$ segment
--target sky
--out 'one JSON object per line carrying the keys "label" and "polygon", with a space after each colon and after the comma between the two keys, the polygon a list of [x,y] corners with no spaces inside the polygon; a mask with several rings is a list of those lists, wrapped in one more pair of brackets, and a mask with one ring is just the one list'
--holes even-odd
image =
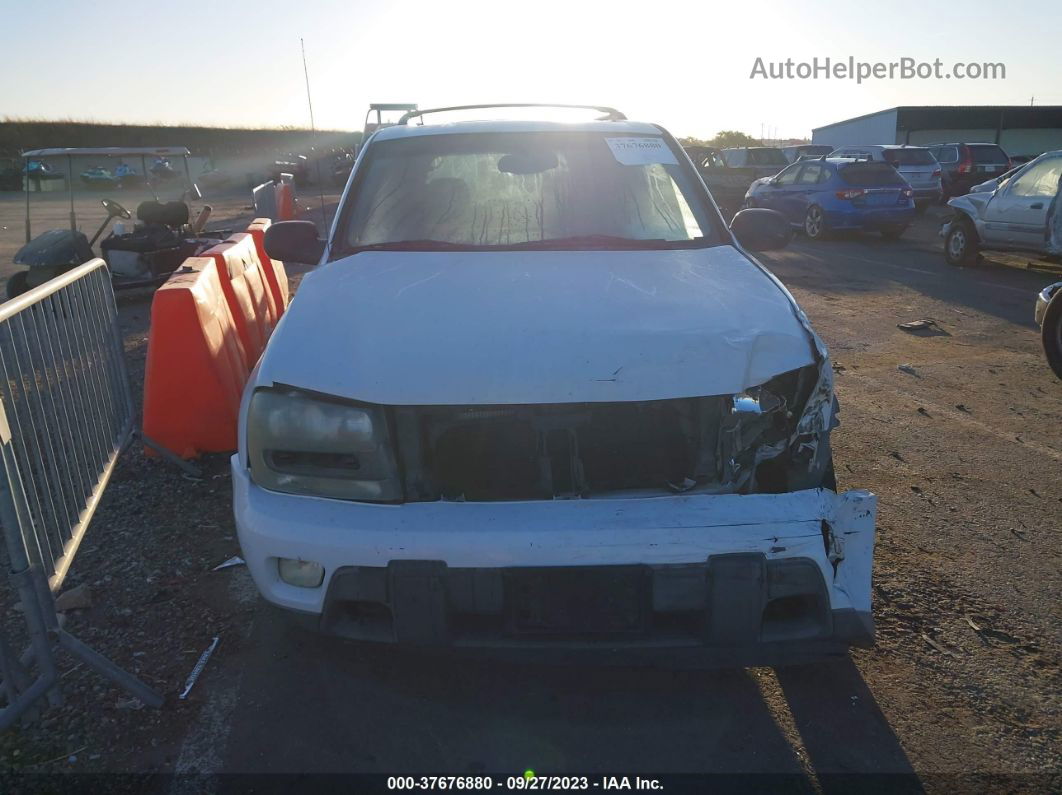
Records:
{"label": "sky", "polygon": [[[228,126],[309,126],[299,38],[305,41],[316,124],[319,129],[361,129],[369,102],[415,102],[423,107],[488,102],[557,102],[614,105],[632,118],[662,124],[676,135],[709,138],[722,129],[738,129],[756,137],[806,138],[814,127],[902,104],[1062,104],[1062,4],[1056,0],[964,0],[960,4],[902,0],[867,4],[835,0],[731,2],[723,6],[703,0],[648,1],[513,0],[219,0],[176,7],[171,3],[144,2],[111,10],[83,0],[3,0],[5,66],[0,72],[0,118],[76,119],[120,123],[186,123]],[[939,78],[901,80],[751,79],[756,61],[821,61],[941,61],[946,72],[957,62],[1004,63],[1006,79],[968,80]]]}

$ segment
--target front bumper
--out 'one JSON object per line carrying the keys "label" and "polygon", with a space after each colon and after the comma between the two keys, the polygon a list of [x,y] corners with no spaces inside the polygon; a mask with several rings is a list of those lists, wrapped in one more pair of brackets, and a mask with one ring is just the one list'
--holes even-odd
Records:
{"label": "front bumper", "polygon": [[1034,319],[1037,326],[1042,328],[1044,319],[1049,303],[1057,292],[1062,289],[1062,282],[1057,282],[1046,287],[1038,293],[1035,305],[1034,314]]}
{"label": "front bumper", "polygon": [[[267,601],[300,614],[322,631],[354,639],[422,646],[551,650],[555,651],[695,649],[732,664],[772,664],[873,643],[870,591],[876,498],[864,490],[840,494],[821,489],[775,495],[679,495],[637,498],[480,503],[441,502],[380,505],[285,495],[258,488],[236,456],[232,458],[236,523],[244,558],[259,590]],[[298,588],[280,580],[276,560],[282,557],[314,561],[325,567],[324,582],[317,588]]]}
{"label": "front bumper", "polygon": [[939,203],[943,197],[943,190],[939,187],[925,187],[913,188],[913,197],[916,203]]}

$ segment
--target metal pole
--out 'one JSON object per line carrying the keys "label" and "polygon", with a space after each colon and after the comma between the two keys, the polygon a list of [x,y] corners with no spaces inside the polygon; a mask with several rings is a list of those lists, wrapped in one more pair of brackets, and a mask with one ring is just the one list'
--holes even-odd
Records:
{"label": "metal pole", "polygon": [[73,172],[72,155],[68,155],[68,190],[70,202],[70,220],[71,230],[76,231],[76,216],[74,206],[74,191]]}
{"label": "metal pole", "polygon": [[28,244],[31,240],[30,202],[30,187],[31,183],[28,166],[28,158],[24,157],[25,184],[26,198],[25,237]]}

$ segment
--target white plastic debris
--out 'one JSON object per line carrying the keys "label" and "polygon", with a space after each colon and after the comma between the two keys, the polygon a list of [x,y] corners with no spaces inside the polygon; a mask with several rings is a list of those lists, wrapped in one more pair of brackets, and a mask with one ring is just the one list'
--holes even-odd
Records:
{"label": "white plastic debris", "polygon": [[245,561],[239,556],[233,556],[212,569],[212,571],[216,571],[240,565],[244,565]]}
{"label": "white plastic debris", "polygon": [[201,674],[206,664],[219,642],[219,637],[214,637],[212,643],[202,654],[186,680],[185,687],[182,693],[180,694],[179,699],[184,700],[191,690]]}

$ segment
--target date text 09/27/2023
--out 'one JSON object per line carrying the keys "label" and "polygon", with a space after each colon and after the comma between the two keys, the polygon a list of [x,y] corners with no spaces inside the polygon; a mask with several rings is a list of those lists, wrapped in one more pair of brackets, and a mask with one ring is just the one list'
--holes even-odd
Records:
{"label": "date text 09/27/2023", "polygon": [[490,790],[496,788],[510,791],[587,790],[626,790],[659,791],[664,789],[659,779],[636,776],[562,776],[536,775],[530,770],[521,775],[496,778],[488,775],[474,776],[392,776],[387,778],[387,789],[391,791],[455,790],[474,791]]}

